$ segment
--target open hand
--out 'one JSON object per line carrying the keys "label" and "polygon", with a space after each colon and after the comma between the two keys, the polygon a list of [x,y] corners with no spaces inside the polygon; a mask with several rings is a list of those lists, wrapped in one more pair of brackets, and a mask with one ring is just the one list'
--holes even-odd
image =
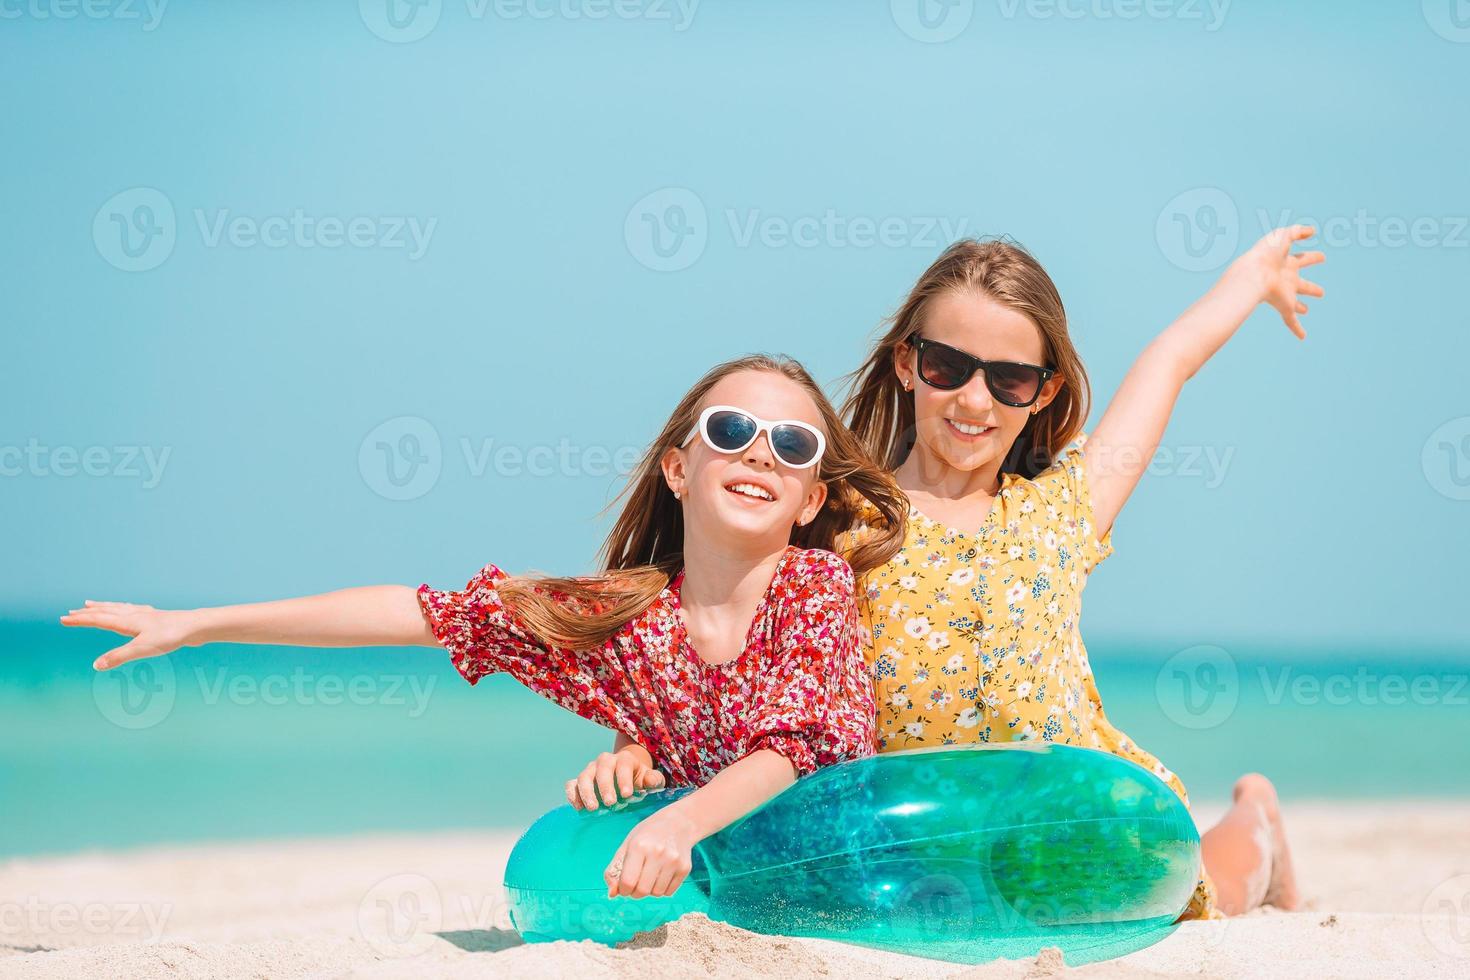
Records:
{"label": "open hand", "polygon": [[602,752],[587,765],[578,777],[566,782],[565,791],[569,803],[573,808],[590,811],[598,809],[599,805],[611,806],[632,798],[639,794],[664,788],[665,780],[663,774],[630,751]]}
{"label": "open hand", "polygon": [[193,638],[191,613],[184,611],[156,610],[152,606],[120,602],[99,602],[88,599],[81,608],[72,610],[59,621],[64,625],[100,628],[131,637],[130,642],[109,651],[93,662],[94,669],[105,670],[135,660],[164,655],[186,645],[197,645]]}
{"label": "open hand", "polygon": [[1305,225],[1293,225],[1274,229],[1258,241],[1252,248],[1237,259],[1235,265],[1252,277],[1260,291],[1260,298],[1276,309],[1285,323],[1299,339],[1305,339],[1306,334],[1298,317],[1308,312],[1308,306],[1301,300],[1302,296],[1322,297],[1325,293],[1321,286],[1302,278],[1301,271],[1306,267],[1326,261],[1322,251],[1292,253],[1294,243],[1315,236],[1315,229]]}

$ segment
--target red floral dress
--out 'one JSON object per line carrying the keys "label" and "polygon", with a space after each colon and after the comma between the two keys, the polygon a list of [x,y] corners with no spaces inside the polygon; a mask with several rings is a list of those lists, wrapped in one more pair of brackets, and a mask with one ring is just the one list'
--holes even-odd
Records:
{"label": "red floral dress", "polygon": [[873,754],[875,741],[873,692],[864,652],[859,644],[853,575],[846,561],[829,551],[788,546],[758,607],[739,657],[722,664],[705,663],[690,645],[679,609],[682,569],[649,608],[598,648],[578,651],[548,646],[534,638],[509,615],[495,588],[507,575],[494,564],[487,565],[460,591],[439,591],[422,584],[417,597],[436,639],[450,652],[453,664],[471,685],[487,674],[504,671],[530,689],[581,716],[626,735],[645,746],[671,786],[702,785],[726,767],[758,749],[772,749],[791,761],[799,777],[830,764]]}

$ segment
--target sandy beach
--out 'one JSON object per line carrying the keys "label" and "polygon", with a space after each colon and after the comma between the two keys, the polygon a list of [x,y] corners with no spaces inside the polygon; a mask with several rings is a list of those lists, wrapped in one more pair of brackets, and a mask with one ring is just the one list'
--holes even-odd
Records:
{"label": "sandy beach", "polygon": [[[1299,803],[1286,809],[1308,907],[1292,914],[1268,908],[1231,921],[1186,924],[1159,944],[1117,960],[1071,970],[1048,950],[1035,959],[966,966],[889,954],[825,941],[759,936],[693,915],[615,950],[586,943],[524,944],[510,927],[499,885],[514,834],[464,832],[168,847],[4,861],[0,870],[0,977],[45,980],[133,977],[216,978],[578,977],[885,977],[1015,978],[1070,975],[1112,977],[1462,977],[1470,974],[1470,802],[1399,803]],[[1219,808],[1200,805],[1196,819],[1207,826]]]}

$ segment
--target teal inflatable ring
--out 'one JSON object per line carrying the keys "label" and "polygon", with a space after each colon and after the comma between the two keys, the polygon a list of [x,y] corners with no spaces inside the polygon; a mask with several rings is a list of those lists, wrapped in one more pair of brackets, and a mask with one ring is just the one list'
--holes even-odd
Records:
{"label": "teal inflatable ring", "polygon": [[1101,751],[1042,743],[1009,743],[896,752],[830,767],[803,779],[695,848],[693,871],[673,896],[608,899],[602,873],[628,832],[642,819],[690,790],[653,794],[617,808],[586,813],[563,806],[543,816],[523,835],[511,854],[505,877],[512,923],[528,942],[591,939],[612,945],[692,911],[766,934],[818,937],[960,963],[1031,956],[1046,946],[1060,947],[1068,964],[1088,963],[1145,947],[1166,935],[1188,903],[1201,870],[1199,834],[1182,800],[1158,777],[1128,760]]}

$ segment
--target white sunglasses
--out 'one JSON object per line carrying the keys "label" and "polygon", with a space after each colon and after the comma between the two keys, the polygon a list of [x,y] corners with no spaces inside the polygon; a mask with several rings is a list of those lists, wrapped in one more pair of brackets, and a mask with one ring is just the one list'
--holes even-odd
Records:
{"label": "white sunglasses", "polygon": [[712,450],[727,454],[740,453],[753,444],[765,432],[773,454],[785,465],[800,469],[816,465],[825,451],[825,438],[820,430],[808,423],[797,420],[767,421],[739,407],[716,405],[705,408],[680,447],[686,447],[697,433]]}

